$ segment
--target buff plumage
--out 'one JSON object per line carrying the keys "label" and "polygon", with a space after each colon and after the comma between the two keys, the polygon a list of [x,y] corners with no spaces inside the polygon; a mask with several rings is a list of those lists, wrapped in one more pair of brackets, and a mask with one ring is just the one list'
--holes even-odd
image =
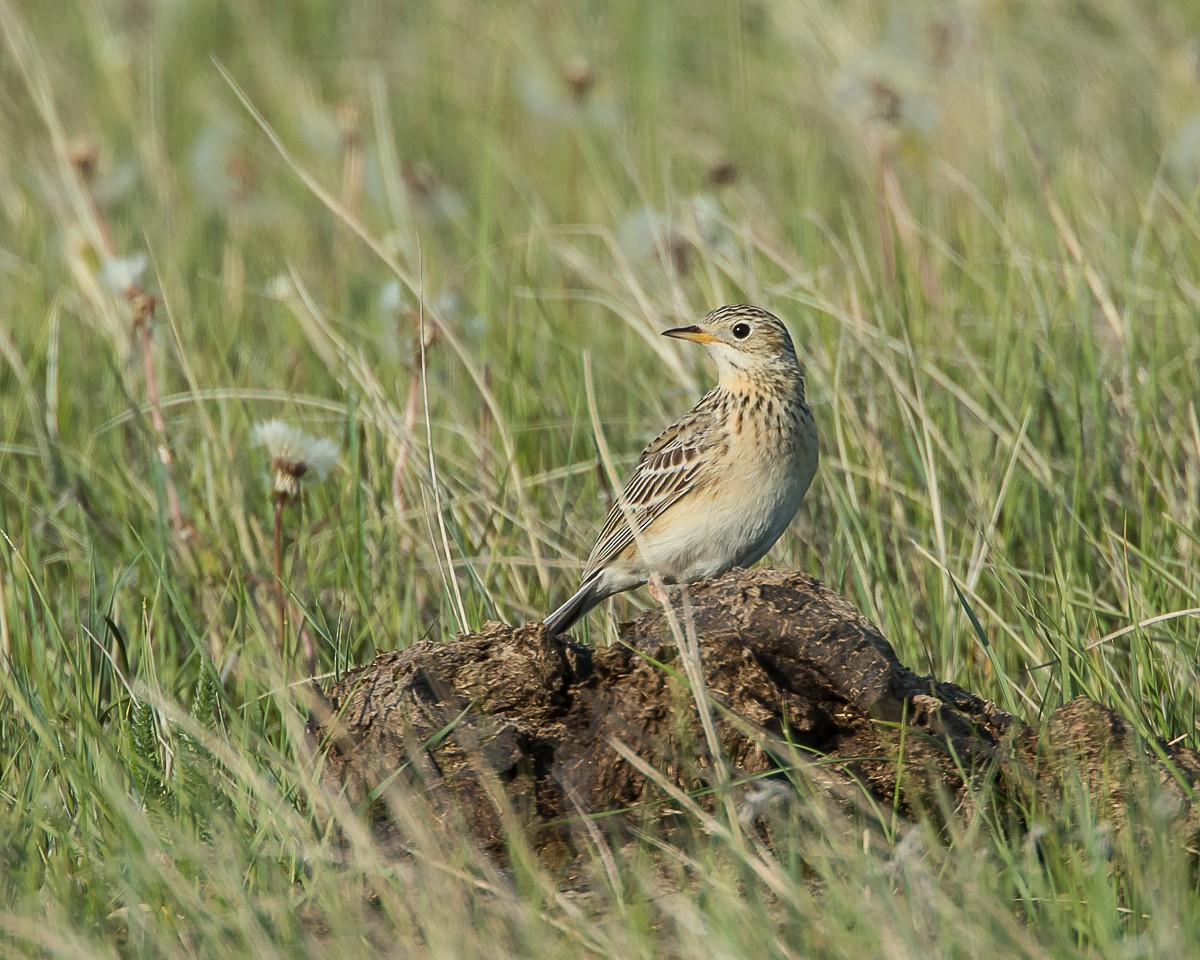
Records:
{"label": "buff plumage", "polygon": [[737,305],[715,309],[696,325],[664,331],[664,335],[703,344],[718,364],[718,383],[689,411],[644,448],[630,480],[604,522],[576,593],[544,621],[554,635],[570,628],[593,607],[614,594],[643,585],[655,575],[665,583],[686,583],[753,564],[768,551],[790,524],[814,476],[818,460],[817,430],[805,397],[805,374],[786,328],[777,317],[755,306]]}

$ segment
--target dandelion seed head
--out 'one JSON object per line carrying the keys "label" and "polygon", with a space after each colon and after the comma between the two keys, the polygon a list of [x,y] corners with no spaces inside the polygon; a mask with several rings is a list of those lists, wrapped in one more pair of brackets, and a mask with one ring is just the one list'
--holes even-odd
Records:
{"label": "dandelion seed head", "polygon": [[268,283],[266,289],[267,296],[273,299],[281,301],[287,301],[293,298],[296,293],[294,284],[290,276],[286,274],[277,274]]}
{"label": "dandelion seed head", "polygon": [[299,496],[301,480],[324,479],[338,462],[340,450],[337,444],[330,439],[315,437],[281,420],[273,419],[256,424],[254,431],[255,443],[265,448],[270,458],[273,470],[272,494],[279,499],[294,500]]}
{"label": "dandelion seed head", "polygon": [[879,130],[890,129],[896,134],[922,139],[931,139],[938,125],[938,107],[930,92],[932,81],[929,69],[919,62],[897,55],[888,50],[873,50],[854,58],[844,66],[835,84],[834,101],[861,123]]}
{"label": "dandelion seed head", "polygon": [[219,116],[203,127],[191,146],[189,159],[192,186],[197,197],[207,206],[228,215],[235,213],[245,222],[258,224],[278,221],[284,214],[282,207],[268,195],[251,154],[244,144],[237,124],[226,116]]}
{"label": "dandelion seed head", "polygon": [[67,147],[67,158],[79,173],[85,182],[91,182],[96,174],[99,158],[99,147],[93,139],[85,135],[80,134],[71,139]]}
{"label": "dandelion seed head", "polygon": [[148,257],[144,254],[137,254],[130,257],[105,257],[99,279],[103,287],[113,293],[124,294],[139,284],[140,279],[148,264]]}
{"label": "dandelion seed head", "polygon": [[1164,153],[1164,166],[1174,185],[1183,192],[1190,192],[1200,180],[1200,114],[1194,114],[1186,122],[1178,134],[1168,145]]}
{"label": "dandelion seed head", "polygon": [[580,61],[562,70],[560,82],[556,83],[548,71],[529,66],[518,77],[518,95],[526,108],[534,116],[558,125],[574,127],[606,127],[615,124],[621,117],[614,103],[598,97],[593,87],[594,79],[585,61]]}
{"label": "dandelion seed head", "polygon": [[109,172],[95,178],[91,185],[93,195],[97,202],[104,206],[112,205],[127,195],[138,183],[139,175],[137,165],[128,161],[121,161]]}
{"label": "dandelion seed head", "polygon": [[325,105],[309,101],[301,101],[297,106],[298,134],[310,151],[324,157],[336,157],[342,145],[342,137],[336,112]]}
{"label": "dandelion seed head", "polygon": [[404,297],[402,288],[399,280],[391,279],[380,288],[377,300],[377,308],[382,315],[389,318],[394,318],[402,314],[408,307]]}

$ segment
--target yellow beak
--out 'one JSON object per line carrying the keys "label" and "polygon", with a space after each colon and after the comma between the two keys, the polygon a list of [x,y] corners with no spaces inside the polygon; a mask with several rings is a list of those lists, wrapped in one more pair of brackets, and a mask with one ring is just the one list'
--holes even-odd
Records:
{"label": "yellow beak", "polygon": [[674,328],[663,331],[662,335],[669,337],[691,341],[704,344],[721,342],[718,338],[704,331],[696,325]]}

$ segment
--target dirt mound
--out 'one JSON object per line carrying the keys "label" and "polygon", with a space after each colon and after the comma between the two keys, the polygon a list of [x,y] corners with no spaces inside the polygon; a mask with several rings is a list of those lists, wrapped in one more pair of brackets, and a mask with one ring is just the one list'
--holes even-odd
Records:
{"label": "dirt mound", "polygon": [[[540,624],[512,627],[495,622],[450,644],[426,642],[378,657],[317,696],[309,731],[328,751],[323,774],[359,804],[402,777],[420,784],[439,820],[451,829],[468,831],[486,851],[502,857],[505,830],[521,825],[544,860],[560,861],[578,849],[585,815],[618,812],[640,818],[675,815],[674,805],[662,802],[673,789],[704,794],[704,788],[796,767],[848,809],[872,797],[890,811],[947,810],[970,802],[967,788],[977,776],[995,777],[1001,790],[1057,798],[1067,777],[1076,779],[1120,821],[1131,776],[1149,777],[1163,792],[1182,843],[1197,835],[1190,785],[1200,780],[1200,756],[1189,750],[1141,742],[1121,719],[1092,701],[1074,701],[1051,715],[1041,735],[1005,711],[953,684],[916,674],[901,664],[884,636],[845,600],[810,576],[786,570],[737,571],[690,587],[688,601],[621,626],[621,644],[597,649],[547,635]],[[398,832],[385,802],[373,806],[377,827]],[[692,693],[701,677],[708,709],[703,716]],[[761,793],[762,779],[730,790]]]}

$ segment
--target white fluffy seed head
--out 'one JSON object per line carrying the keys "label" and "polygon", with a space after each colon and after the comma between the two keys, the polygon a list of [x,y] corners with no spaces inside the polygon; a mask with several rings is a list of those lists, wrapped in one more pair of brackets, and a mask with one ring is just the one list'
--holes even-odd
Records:
{"label": "white fluffy seed head", "polygon": [[124,295],[139,284],[142,275],[148,264],[147,255],[139,253],[125,258],[105,257],[100,271],[99,280],[103,287],[113,293]]}
{"label": "white fluffy seed head", "polygon": [[255,424],[254,431],[255,444],[264,447],[270,457],[274,473],[272,491],[275,496],[288,500],[298,498],[301,479],[324,479],[338,462],[340,450],[337,444],[330,439],[315,437],[278,419],[272,419]]}

